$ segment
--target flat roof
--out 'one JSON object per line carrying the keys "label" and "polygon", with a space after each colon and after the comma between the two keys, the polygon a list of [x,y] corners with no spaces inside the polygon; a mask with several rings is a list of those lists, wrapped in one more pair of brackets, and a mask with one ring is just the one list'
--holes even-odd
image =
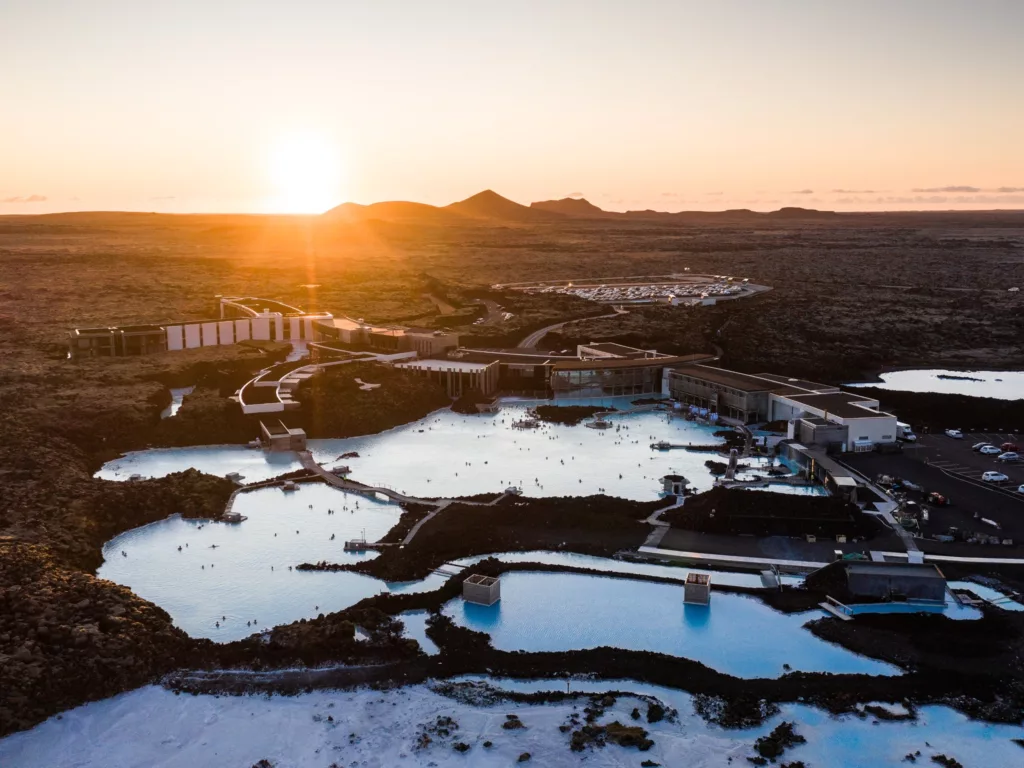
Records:
{"label": "flat roof", "polygon": [[462,348],[448,353],[447,360],[464,360],[472,362],[497,362],[507,364],[539,365],[550,364],[560,361],[575,361],[579,359],[574,356],[569,356],[542,354],[532,354],[527,352],[514,350],[507,350],[469,349]]}
{"label": "flat roof", "polygon": [[695,359],[707,359],[706,355],[699,354],[683,356],[669,356],[658,358],[641,358],[631,359],[601,358],[586,360],[560,361],[555,363],[554,371],[588,370],[622,368],[642,368],[671,366],[691,362]]}
{"label": "flat roof", "polygon": [[683,375],[687,375],[722,386],[729,387],[747,392],[757,392],[772,391],[778,387],[777,383],[760,377],[741,373],[711,366],[693,364],[675,368],[677,372]]}
{"label": "flat roof", "polygon": [[396,363],[394,367],[399,368],[407,368],[419,370],[446,371],[450,370],[467,371],[475,371],[484,370],[495,363],[474,362],[463,360],[437,359],[421,359],[415,361]]}
{"label": "flat roof", "polygon": [[777,382],[786,386],[815,393],[831,393],[840,392],[839,387],[814,382],[797,378],[793,378],[769,373],[757,373],[758,377]]}
{"label": "flat roof", "polygon": [[153,332],[164,331],[166,330],[163,325],[155,324],[140,324],[142,325],[120,326],[115,329],[115,330],[128,333],[145,332]]}
{"label": "flat roof", "polygon": [[901,577],[912,575],[916,577],[945,580],[942,574],[936,566],[929,564],[863,561],[852,561],[844,564],[848,573],[854,573]]}
{"label": "flat roof", "polygon": [[638,348],[612,342],[601,342],[597,343],[581,344],[580,347],[619,357],[647,357],[648,351]]}
{"label": "flat roof", "polygon": [[864,404],[878,402],[873,399],[842,392],[824,394],[788,394],[779,396],[798,404],[824,411],[844,419],[870,418],[887,417],[896,418],[890,414],[876,410]]}
{"label": "flat roof", "polygon": [[304,312],[300,308],[275,300],[256,297],[242,297],[238,298],[225,298],[222,300],[244,306],[257,311],[261,311],[265,309],[272,312],[291,313],[300,313]]}

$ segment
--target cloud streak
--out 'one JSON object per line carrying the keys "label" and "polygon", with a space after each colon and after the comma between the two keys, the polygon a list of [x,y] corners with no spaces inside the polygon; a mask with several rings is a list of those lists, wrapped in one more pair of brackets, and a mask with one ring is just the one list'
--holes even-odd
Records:
{"label": "cloud streak", "polygon": [[808,195],[814,193],[814,190],[810,189],[795,190],[792,194]]}
{"label": "cloud streak", "polygon": [[910,191],[916,193],[978,193],[982,191],[981,188],[965,185],[950,185],[950,186],[927,188],[915,188]]}
{"label": "cloud streak", "polygon": [[830,192],[837,194],[878,194],[878,191],[869,189],[865,190],[836,189],[835,189]]}
{"label": "cloud streak", "polygon": [[18,196],[14,196],[0,199],[0,203],[10,204],[33,203],[44,202],[48,200],[48,196],[36,194],[30,194],[32,195]]}

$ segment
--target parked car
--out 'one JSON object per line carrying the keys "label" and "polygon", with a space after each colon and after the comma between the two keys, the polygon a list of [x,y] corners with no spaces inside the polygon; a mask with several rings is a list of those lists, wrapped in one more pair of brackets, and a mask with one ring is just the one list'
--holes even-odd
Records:
{"label": "parked car", "polygon": [[1024,483],[1017,488],[1017,492],[1021,494],[1024,494]]}
{"label": "parked car", "polygon": [[1019,451],[1018,443],[1010,442],[1005,442],[999,447],[1005,452],[1015,452]]}
{"label": "parked car", "polygon": [[945,496],[937,492],[930,492],[926,498],[926,502],[934,506],[948,506],[952,502]]}
{"label": "parked car", "polygon": [[1002,453],[1001,449],[993,445],[987,445],[980,448],[979,452],[984,455],[998,455]]}
{"label": "parked car", "polygon": [[1005,482],[1009,480],[1008,476],[1002,473],[994,471],[987,471],[982,474],[981,479],[986,482]]}
{"label": "parked car", "polygon": [[980,442],[972,445],[972,450],[976,452],[981,450],[984,446],[985,447],[991,444],[990,443],[984,442]]}
{"label": "parked car", "polygon": [[945,434],[949,437],[956,439],[962,439],[963,435],[962,431],[958,429],[945,429]]}
{"label": "parked car", "polygon": [[1020,455],[1016,452],[1006,452],[997,456],[997,461],[1004,462],[1017,462],[1021,460]]}

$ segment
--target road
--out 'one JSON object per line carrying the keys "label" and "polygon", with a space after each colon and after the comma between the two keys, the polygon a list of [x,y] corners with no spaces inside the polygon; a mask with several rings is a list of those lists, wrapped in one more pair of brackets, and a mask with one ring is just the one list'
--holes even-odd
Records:
{"label": "road", "polygon": [[580,322],[584,320],[592,320],[615,317],[623,314],[627,314],[628,310],[616,307],[613,307],[613,313],[587,318],[581,318],[562,322],[550,325],[533,332],[523,339],[516,347],[526,349],[535,348],[539,342],[547,333],[560,329],[566,325],[575,322]]}

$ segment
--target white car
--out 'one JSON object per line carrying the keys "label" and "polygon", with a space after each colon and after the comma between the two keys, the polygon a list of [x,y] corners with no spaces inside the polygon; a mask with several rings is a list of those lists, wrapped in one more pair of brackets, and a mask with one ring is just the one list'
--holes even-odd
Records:
{"label": "white car", "polygon": [[962,439],[963,435],[962,431],[958,429],[945,429],[945,434],[949,437],[956,439]]}
{"label": "white car", "polygon": [[999,455],[1003,452],[1001,449],[995,446],[991,445],[985,445],[979,449],[979,452],[984,455]]}
{"label": "white car", "polygon": [[997,461],[1004,462],[1016,462],[1020,461],[1020,455],[1016,452],[1004,452],[997,456]]}
{"label": "white car", "polygon": [[1024,494],[1024,483],[1017,488],[1017,492],[1021,494]]}
{"label": "white car", "polygon": [[988,471],[983,473],[981,479],[986,482],[1005,482],[1009,480],[1008,476],[1002,473],[993,471]]}

